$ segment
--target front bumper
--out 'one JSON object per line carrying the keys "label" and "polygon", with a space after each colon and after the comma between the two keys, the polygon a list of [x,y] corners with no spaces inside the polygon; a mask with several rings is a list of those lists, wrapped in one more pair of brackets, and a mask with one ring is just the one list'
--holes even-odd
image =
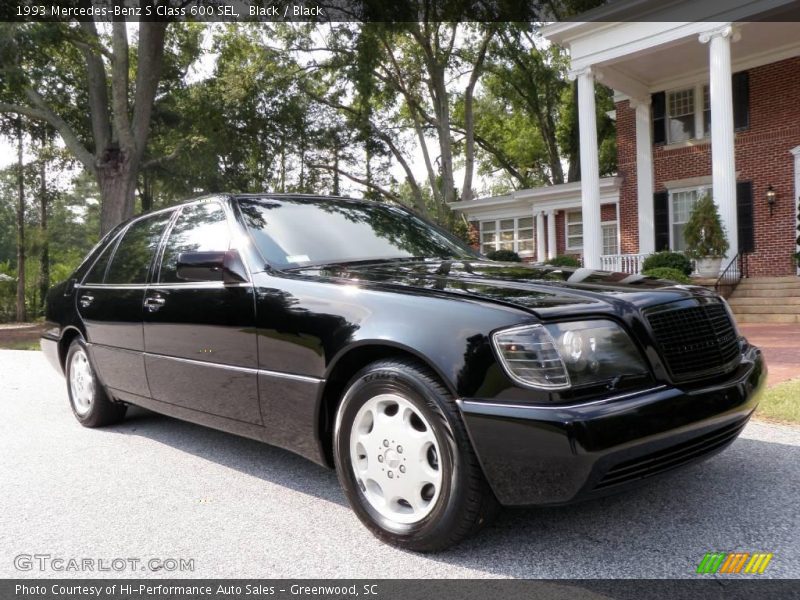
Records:
{"label": "front bumper", "polygon": [[766,378],[766,366],[759,348],[747,346],[740,366],[726,381],[706,387],[689,389],[663,386],[618,398],[567,406],[540,406],[508,405],[475,399],[460,399],[458,403],[475,450],[487,479],[499,501],[505,505],[536,505],[563,504],[611,493],[673,469],[708,457],[725,448],[738,436],[757,405],[758,393]]}

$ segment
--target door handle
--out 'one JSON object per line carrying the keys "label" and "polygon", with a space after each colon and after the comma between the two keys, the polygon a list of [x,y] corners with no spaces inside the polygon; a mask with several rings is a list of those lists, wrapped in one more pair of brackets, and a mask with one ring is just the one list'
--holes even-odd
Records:
{"label": "door handle", "polygon": [[144,304],[145,308],[150,312],[155,312],[161,308],[165,303],[166,299],[160,296],[150,296],[144,299]]}
{"label": "door handle", "polygon": [[82,308],[87,308],[92,304],[94,300],[94,296],[90,294],[82,294],[79,299],[79,303]]}

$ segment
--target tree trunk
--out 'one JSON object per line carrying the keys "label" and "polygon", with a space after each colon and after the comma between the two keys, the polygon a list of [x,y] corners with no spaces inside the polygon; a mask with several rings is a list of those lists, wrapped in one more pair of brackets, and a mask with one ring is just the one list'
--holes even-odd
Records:
{"label": "tree trunk", "polygon": [[48,226],[48,195],[46,173],[46,159],[44,155],[46,140],[45,134],[42,139],[42,155],[40,158],[40,189],[39,193],[40,213],[40,226],[41,248],[40,252],[39,299],[41,306],[44,307],[46,296],[50,286],[49,251]]}
{"label": "tree trunk", "polygon": [[97,178],[101,195],[101,217],[100,222],[101,236],[108,232],[121,222],[133,216],[136,177],[135,171],[127,161],[115,168],[108,166],[98,169]]}
{"label": "tree trunk", "polygon": [[21,120],[17,117],[16,126],[18,152],[17,173],[18,181],[17,230],[17,284],[16,307],[16,320],[24,323],[27,319],[25,301],[25,206],[24,173],[23,154],[24,156],[23,135]]}

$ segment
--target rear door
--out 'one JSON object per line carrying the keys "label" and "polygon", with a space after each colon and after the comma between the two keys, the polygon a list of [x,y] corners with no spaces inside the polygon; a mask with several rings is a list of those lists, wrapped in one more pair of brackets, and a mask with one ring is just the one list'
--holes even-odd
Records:
{"label": "rear door", "polygon": [[78,311],[85,325],[91,355],[101,379],[107,387],[147,397],[149,393],[144,366],[144,350],[142,316],[142,303],[149,273],[163,234],[175,211],[165,211],[139,219],[128,226],[116,243],[111,243],[100,256],[80,287],[77,296]]}
{"label": "rear door", "polygon": [[146,369],[152,397],[157,400],[247,423],[262,424],[257,387],[257,337],[255,327],[254,291],[251,283],[225,284],[221,281],[202,282],[180,280],[176,274],[179,253],[228,250],[231,245],[231,228],[226,209],[220,201],[213,200],[184,206],[168,234],[158,267],[144,297],[144,333],[146,356]]}

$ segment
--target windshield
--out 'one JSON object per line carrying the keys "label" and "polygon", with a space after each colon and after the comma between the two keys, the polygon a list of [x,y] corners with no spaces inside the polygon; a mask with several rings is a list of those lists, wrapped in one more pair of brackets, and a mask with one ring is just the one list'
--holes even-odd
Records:
{"label": "windshield", "polygon": [[241,212],[255,244],[267,261],[274,267],[282,269],[322,264],[414,258],[476,258],[475,254],[455,238],[401,208],[385,204],[321,198],[302,199],[282,198],[249,199],[239,199]]}

